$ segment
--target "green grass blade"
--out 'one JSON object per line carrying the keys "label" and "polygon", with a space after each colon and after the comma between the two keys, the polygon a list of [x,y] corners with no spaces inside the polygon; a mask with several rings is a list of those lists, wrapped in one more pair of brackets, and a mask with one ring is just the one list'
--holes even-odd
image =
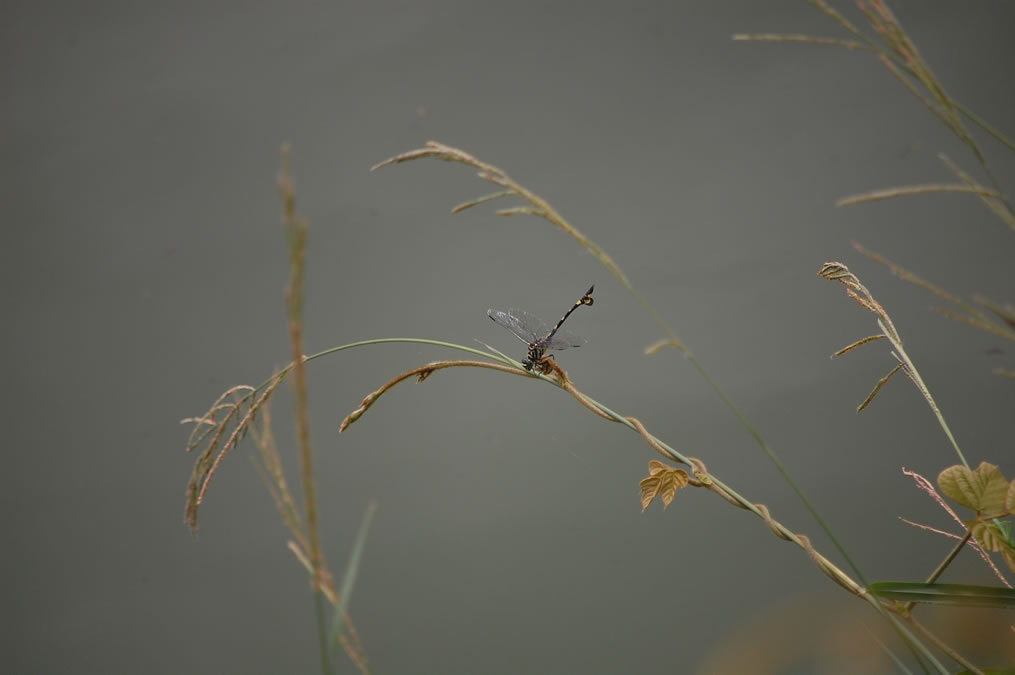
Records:
{"label": "green grass blade", "polygon": [[910,582],[880,582],[869,585],[870,592],[879,597],[899,601],[958,606],[1003,609],[1015,609],[1015,590],[1006,588],[959,584],[933,584]]}
{"label": "green grass blade", "polygon": [[342,580],[333,617],[330,644],[330,649],[333,659],[335,651],[340,644],[339,639],[344,628],[350,596],[354,587],[367,536],[376,508],[376,503],[371,501],[368,505],[355,540]]}

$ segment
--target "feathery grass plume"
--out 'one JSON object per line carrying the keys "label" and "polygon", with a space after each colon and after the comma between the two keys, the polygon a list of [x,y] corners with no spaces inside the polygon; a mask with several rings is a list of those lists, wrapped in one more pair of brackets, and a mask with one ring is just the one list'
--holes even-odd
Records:
{"label": "feathery grass plume", "polygon": [[432,158],[466,165],[476,169],[478,177],[504,189],[457,204],[451,211],[456,214],[478,205],[506,197],[519,197],[528,204],[499,209],[496,213],[501,216],[528,215],[542,218],[572,237],[603,264],[607,269],[643,307],[663,330],[671,343],[685,353],[689,353],[677,336],[657,312],[635,289],[619,266],[605,251],[569,222],[544,199],[513,179],[500,168],[482,161],[463,150],[435,141],[428,141],[423,147],[408,151],[387,159],[371,167],[371,171],[390,165],[425,158]]}
{"label": "feathery grass plume", "polygon": [[531,215],[543,218],[574,238],[591,253],[625,286],[630,288],[630,283],[624,273],[606,252],[565,219],[545,200],[515,181],[502,170],[495,166],[481,161],[472,155],[460,149],[434,141],[428,141],[423,147],[394,156],[371,167],[371,171],[393,164],[424,158],[435,158],[445,161],[461,163],[476,169],[479,177],[505,189],[470,200],[454,207],[451,213],[457,213],[486,202],[505,197],[516,196],[526,201],[530,206],[519,206],[500,209],[496,213],[503,216],[520,215]]}
{"label": "feathery grass plume", "polygon": [[927,402],[964,466],[968,466],[964,456],[945,419],[915,366],[903,347],[902,339],[890,317],[880,304],[860,281],[842,262],[824,262],[817,275],[830,281],[837,281],[846,287],[847,295],[863,307],[877,316],[877,323],[882,332],[859,340],[835,352],[832,356],[839,356],[868,343],[887,338],[893,348],[891,354],[898,363],[887,375],[880,379],[872,391],[858,407],[857,412],[862,411],[874,398],[891,377],[901,370],[907,375]]}
{"label": "feathery grass plume", "polygon": [[261,430],[253,429],[252,436],[260,451],[261,463],[254,462],[286,527],[295,541],[295,546],[304,558],[307,542],[301,514],[289,488],[284,472],[280,455],[278,451],[271,424],[270,406],[266,404],[263,408]]}
{"label": "feathery grass plume", "polygon": [[258,412],[265,404],[288,373],[289,367],[276,373],[265,384],[258,388],[240,384],[225,391],[202,416],[182,419],[181,424],[189,423],[195,425],[187,444],[187,452],[200,450],[189,480],[186,493],[185,522],[196,534],[199,507],[203,503],[212,478],[224,458],[245,436],[255,421]]}
{"label": "feathery grass plume", "polygon": [[[857,0],[858,7],[875,31],[898,60],[890,60],[884,53],[881,57],[882,63],[965,143],[975,155],[982,165],[986,165],[986,160],[980,149],[969,134],[961,120],[955,103],[938,80],[894,14],[883,0]],[[914,80],[923,87],[922,93],[915,85]],[[901,69],[897,64],[901,62]]]}
{"label": "feathery grass plume", "polygon": [[931,309],[955,321],[969,325],[996,336],[1015,342],[1015,308],[1007,305],[999,305],[979,296],[974,296],[972,304],[940,288],[905,268],[877,253],[866,248],[857,242],[853,242],[853,248],[870,259],[886,267],[893,275],[906,282],[924,289],[958,308],[958,311],[937,307]]}
{"label": "feathery grass plume", "polygon": [[[288,244],[290,260],[290,279],[285,292],[292,361],[257,388],[243,385],[230,388],[217,399],[203,416],[182,420],[195,425],[187,444],[188,451],[200,450],[187,489],[185,522],[196,532],[198,510],[206,495],[211,479],[226,455],[249,433],[254,434],[260,448],[263,465],[261,472],[283,520],[292,535],[288,548],[311,573],[323,672],[331,671],[331,648],[325,623],[322,598],[340,608],[341,621],[331,638],[343,646],[352,662],[363,672],[368,672],[366,657],[352,623],[345,614],[345,606],[334,590],[334,583],[323,556],[318,528],[309,426],[305,364],[308,360],[356,345],[347,345],[310,357],[302,354],[303,277],[308,224],[296,213],[293,183],[288,170],[289,148],[285,145],[282,152],[282,166],[277,182],[282,204],[282,223]],[[294,373],[293,387],[302,473],[305,515],[301,515],[285,479],[270,425],[269,399],[290,372]],[[255,425],[258,413],[264,412],[264,425],[259,433]],[[348,578],[347,588],[351,588],[354,574]]]}
{"label": "feathery grass plume", "polygon": [[883,66],[893,75],[967,146],[988,177],[994,189],[985,188],[974,181],[963,179],[964,185],[943,185],[915,186],[876,191],[839,200],[840,206],[859,202],[927,192],[960,191],[978,194],[1002,220],[1015,230],[1015,212],[992,171],[983,152],[965,126],[963,116],[1015,152],[1015,143],[950,96],[935,75],[895,15],[883,0],[857,0],[857,6],[878,38],[872,38],[862,32],[824,0],[808,1],[856,38],[849,40],[793,34],[738,34],[733,36],[734,41],[795,42],[846,47],[852,51],[865,51],[875,54]]}

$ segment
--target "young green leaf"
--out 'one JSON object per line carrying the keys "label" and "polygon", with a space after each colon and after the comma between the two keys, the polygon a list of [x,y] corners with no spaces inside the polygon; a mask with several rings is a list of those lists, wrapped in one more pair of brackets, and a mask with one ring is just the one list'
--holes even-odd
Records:
{"label": "young green leaf", "polygon": [[982,462],[975,470],[971,471],[963,466],[955,465],[944,470],[939,474],[938,483],[942,491],[956,502],[980,513],[1000,514],[1008,511],[1005,504],[1009,486],[997,465]]}

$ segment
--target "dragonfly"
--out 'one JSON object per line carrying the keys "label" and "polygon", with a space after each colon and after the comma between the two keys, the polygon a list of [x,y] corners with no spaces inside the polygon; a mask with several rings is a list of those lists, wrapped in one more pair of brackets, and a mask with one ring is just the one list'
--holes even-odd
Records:
{"label": "dragonfly", "polygon": [[527,357],[521,363],[529,371],[537,371],[547,375],[553,369],[548,360],[554,358],[548,351],[560,351],[572,347],[579,347],[586,344],[586,340],[567,331],[561,330],[561,326],[576,309],[584,305],[592,305],[594,301],[592,297],[594,284],[575,302],[551,329],[546,322],[525,311],[517,309],[502,311],[490,309],[487,313],[492,320],[506,329],[528,345]]}

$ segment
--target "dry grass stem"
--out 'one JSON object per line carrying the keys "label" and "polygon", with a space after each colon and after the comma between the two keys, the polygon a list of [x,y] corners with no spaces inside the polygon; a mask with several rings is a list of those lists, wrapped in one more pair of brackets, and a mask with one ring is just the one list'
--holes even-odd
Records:
{"label": "dry grass stem", "polygon": [[339,427],[339,432],[344,432],[351,424],[355,422],[385,393],[402,382],[416,376],[417,383],[421,383],[437,370],[455,367],[464,367],[485,368],[517,375],[532,376],[529,372],[520,369],[505,365],[473,360],[449,360],[429,363],[402,373],[383,385],[377,390],[368,395],[362,400],[360,407],[345,417]]}
{"label": "dry grass stem", "polygon": [[933,310],[941,315],[958,323],[962,323],[989,333],[1001,338],[1011,341],[1015,341],[1015,331],[1010,330],[1003,326],[991,321],[983,320],[973,316],[941,308],[934,307]]}
{"label": "dry grass stem", "polygon": [[[212,476],[225,454],[249,433],[259,448],[262,462],[258,467],[285,525],[293,537],[287,547],[310,575],[313,584],[314,567],[308,554],[309,547],[301,515],[284,474],[280,456],[271,426],[270,396],[292,367],[288,365],[273,376],[259,397],[247,410],[211,465],[200,459],[195,467],[195,473],[200,466],[206,469],[192,476],[191,485],[201,485],[199,494],[190,489],[187,494],[195,494],[196,498],[188,500],[188,522],[196,527],[197,507],[201,504]],[[214,452],[232,418],[243,410],[257,390],[248,386],[238,386],[227,390],[204,416],[183,420],[197,425],[195,430],[211,425],[214,436],[208,441],[206,432],[202,436],[192,432],[189,449],[193,450],[206,442],[202,457],[207,458]],[[319,578],[316,587],[333,606],[337,606],[338,600],[334,581],[322,556]],[[358,639],[342,640],[342,646],[353,663],[366,663],[366,655]],[[355,626],[350,617],[346,616],[346,630],[354,634]],[[237,397],[230,404],[222,403],[230,396]],[[216,413],[226,413],[222,419],[215,420]],[[259,429],[255,423],[259,416],[261,422]]]}
{"label": "dry grass stem", "polygon": [[306,538],[309,543],[309,551],[313,574],[313,595],[322,671],[331,670],[329,645],[321,589],[326,577],[330,579],[323,556],[318,519],[308,408],[308,388],[304,356],[302,348],[302,318],[306,245],[309,227],[307,221],[296,212],[293,182],[289,171],[290,149],[286,144],[282,150],[282,165],[277,181],[282,207],[281,221],[287,240],[290,258],[290,278],[285,294],[291,356],[294,375],[292,386],[302,480]]}
{"label": "dry grass stem", "polygon": [[[975,296],[972,304],[940,288],[903,267],[868,249],[854,241],[854,248],[870,259],[884,266],[894,275],[902,280],[924,289],[959,308],[960,312],[939,308],[932,309],[951,319],[971,326],[1011,341],[1015,341],[1015,310],[992,303],[981,297]],[[975,305],[981,305],[993,314],[993,317]]]}
{"label": "dry grass stem", "polygon": [[923,185],[907,186],[877,190],[841,198],[834,204],[838,207],[846,206],[898,197],[932,193],[969,193],[1000,200],[1003,196],[992,190],[977,185],[955,184],[927,184]]}
{"label": "dry grass stem", "polygon": [[645,355],[653,355],[662,349],[668,347],[674,348],[682,351],[686,351],[683,345],[678,341],[671,338],[663,338],[645,347],[644,352]]}
{"label": "dry grass stem", "polygon": [[884,266],[894,275],[904,281],[925,289],[951,303],[958,305],[971,312],[976,312],[975,308],[967,304],[960,298],[938,287],[918,276],[909,270],[891,261],[879,254],[866,248],[857,242],[853,242],[853,248],[873,261]]}
{"label": "dry grass stem", "polygon": [[[858,6],[879,40],[866,36],[824,0],[810,0],[811,4],[828,16],[851,34],[856,39],[840,39],[791,34],[733,35],[734,40],[807,43],[845,47],[855,51],[860,50],[874,52],[883,66],[892,74],[969,148],[996,189],[983,188],[967,177],[963,179],[967,191],[977,194],[1010,228],[1015,229],[1015,213],[1000,190],[998,181],[993,175],[985,156],[962,122],[964,115],[1010,149],[1015,149],[1015,144],[984,121],[952,99],[930,68],[894,14],[883,0],[856,0]],[[925,191],[958,191],[954,188],[926,190],[919,186],[908,190],[889,190],[848,198],[839,204],[880,199]]]}
{"label": "dry grass stem", "polygon": [[857,412],[859,412],[866,408],[883,387],[897,372],[903,368],[903,364],[899,363],[895,368],[877,382],[874,388],[866,398],[857,407]]}
{"label": "dry grass stem", "polygon": [[339,428],[343,431],[360,418],[382,395],[401,383],[413,378],[422,383],[437,370],[454,367],[475,367],[491,369],[510,374],[543,379],[552,383],[571,394],[581,405],[602,418],[625,425],[635,430],[650,447],[666,459],[692,466],[694,476],[688,476],[687,484],[707,489],[739,508],[751,511],[763,519],[773,533],[781,539],[795,543],[803,549],[815,565],[835,583],[857,596],[876,603],[866,590],[815,549],[807,536],[794,533],[772,517],[766,505],[751,502],[738,494],[709,473],[703,461],[693,457],[685,457],[653,435],[648,430],[637,418],[621,416],[598,403],[581,392],[558,366],[551,361],[551,376],[532,373],[519,368],[478,361],[444,361],[429,363],[406,371],[398,375],[364,398],[359,408],[348,415]]}
{"label": "dry grass stem", "polygon": [[936,105],[931,104],[925,97],[921,96],[935,114],[971,149],[982,164],[986,164],[985,158],[965,128],[960,118],[954,102],[923,59],[916,46],[910,39],[894,14],[882,0],[858,0],[858,6],[874,29],[888,47],[907,69],[908,73],[922,85]]}
{"label": "dry grass stem", "polygon": [[294,500],[285,477],[280,456],[271,426],[270,404],[263,407],[261,429],[258,431],[252,431],[252,435],[261,452],[262,464],[258,466],[268,489],[285,525],[302,549],[307,549],[306,537],[299,509]]}
{"label": "dry grass stem", "polygon": [[[901,369],[909,378],[928,404],[963,465],[968,469],[968,464],[941,411],[912,361],[904,349],[901,337],[886,311],[854,274],[842,262],[825,262],[817,274],[823,278],[843,284],[846,288],[847,295],[863,307],[877,316],[877,323],[884,337],[888,339],[893,349],[891,355],[899,364],[890,373],[879,381],[872,392],[858,407],[858,411],[863,410],[873,399],[881,389],[885,382]],[[860,341],[862,345],[877,339],[873,335]],[[857,345],[853,343],[846,351]]]}
{"label": "dry grass stem", "polygon": [[1005,326],[1015,331],[1015,306],[1008,304],[1000,305],[982,296],[976,295],[972,298],[975,303],[984,307],[1002,321]]}
{"label": "dry grass stem", "polygon": [[780,34],[767,33],[763,34],[733,34],[732,39],[736,41],[781,42],[795,42],[844,47],[853,50],[870,50],[869,46],[857,41],[820,37],[798,34]]}
{"label": "dry grass stem", "polygon": [[824,0],[808,0],[808,2],[824,13],[849,32],[859,35],[859,30],[842,15]]}
{"label": "dry grass stem", "polygon": [[[996,197],[992,196],[981,195],[980,198],[989,209],[1012,230],[1015,230],[1015,215],[1010,206],[1007,196],[1001,195]],[[939,153],[938,157],[964,184],[972,186],[981,187],[978,182],[965,172],[960,169],[945,153]]]}
{"label": "dry grass stem", "polygon": [[877,340],[886,339],[885,334],[878,334],[863,338],[833,353],[831,357],[835,357],[840,356],[861,346]]}
{"label": "dry grass stem", "polygon": [[456,213],[491,200],[512,196],[520,197],[529,205],[502,209],[496,212],[504,216],[524,214],[542,217],[575,239],[592,254],[626,287],[632,287],[625,274],[606,252],[565,219],[546,201],[514,180],[500,168],[482,161],[463,150],[434,141],[428,141],[424,147],[396,155],[373,166],[372,171],[389,165],[424,158],[432,158],[464,164],[476,169],[479,177],[504,189],[457,205],[452,211]]}

